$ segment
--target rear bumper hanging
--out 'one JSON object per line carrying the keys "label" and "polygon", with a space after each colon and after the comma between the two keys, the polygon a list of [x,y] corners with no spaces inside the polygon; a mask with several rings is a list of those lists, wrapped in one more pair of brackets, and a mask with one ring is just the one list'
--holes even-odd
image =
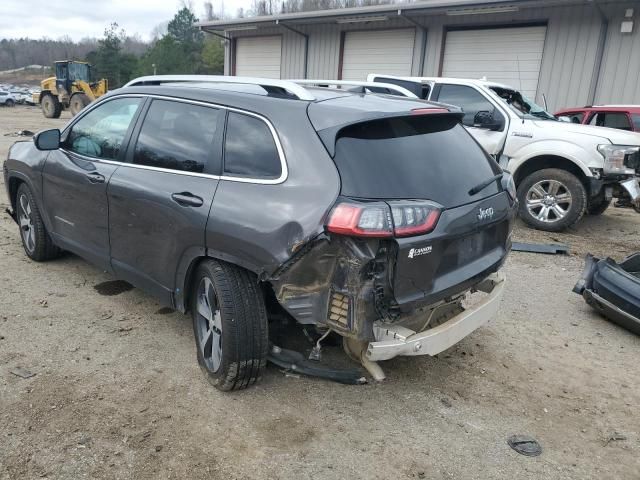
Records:
{"label": "rear bumper hanging", "polygon": [[374,331],[375,341],[369,343],[366,352],[366,358],[372,361],[387,360],[398,356],[435,355],[451,347],[495,316],[498,310],[505,286],[505,277],[500,271],[491,275],[475,288],[488,294],[481,302],[455,316],[446,322],[436,327],[420,332],[416,332],[407,328],[397,325],[380,322],[374,323]]}

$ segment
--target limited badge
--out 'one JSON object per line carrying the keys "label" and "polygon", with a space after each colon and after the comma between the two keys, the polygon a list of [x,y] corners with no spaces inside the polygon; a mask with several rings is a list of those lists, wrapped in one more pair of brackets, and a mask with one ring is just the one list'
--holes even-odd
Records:
{"label": "limited badge", "polygon": [[432,252],[432,246],[426,246],[428,247],[416,248],[412,248],[409,250],[408,257],[409,258],[411,259],[417,256],[428,254]]}

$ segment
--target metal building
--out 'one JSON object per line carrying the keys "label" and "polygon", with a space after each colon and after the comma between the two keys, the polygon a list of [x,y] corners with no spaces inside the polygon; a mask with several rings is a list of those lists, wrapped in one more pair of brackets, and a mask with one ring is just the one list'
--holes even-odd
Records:
{"label": "metal building", "polygon": [[541,102],[544,93],[550,109],[595,104],[640,104],[640,1],[618,0],[475,0],[432,0],[414,3],[297,13],[198,23],[202,30],[225,38],[225,74],[266,77],[365,80],[367,73],[483,78],[510,84]]}

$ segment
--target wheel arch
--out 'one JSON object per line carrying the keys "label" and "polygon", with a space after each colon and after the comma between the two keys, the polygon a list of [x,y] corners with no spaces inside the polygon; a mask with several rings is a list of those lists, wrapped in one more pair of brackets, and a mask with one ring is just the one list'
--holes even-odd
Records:
{"label": "wheel arch", "polygon": [[199,247],[193,247],[186,251],[178,265],[176,275],[175,288],[173,294],[174,304],[174,308],[183,313],[189,312],[190,307],[191,295],[195,272],[200,264],[205,261],[210,259],[223,261],[251,272],[261,278],[264,272],[253,265],[250,265],[240,261],[234,257]]}
{"label": "wheel arch", "polygon": [[525,160],[514,170],[513,174],[516,187],[529,175],[536,171],[549,168],[553,168],[567,171],[575,175],[582,182],[586,189],[589,189],[588,177],[591,177],[590,172],[583,167],[575,160],[556,155],[538,155]]}
{"label": "wheel arch", "polygon": [[11,175],[8,180],[8,188],[9,194],[10,206],[15,216],[15,212],[17,203],[17,194],[19,187],[22,183],[26,183],[25,179],[15,175]]}

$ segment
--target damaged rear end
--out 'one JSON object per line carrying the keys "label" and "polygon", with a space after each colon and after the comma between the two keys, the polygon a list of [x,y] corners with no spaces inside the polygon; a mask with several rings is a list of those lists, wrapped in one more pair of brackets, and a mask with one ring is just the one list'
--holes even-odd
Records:
{"label": "damaged rear end", "polygon": [[[511,178],[478,145],[460,124],[460,115],[441,108],[422,108],[399,115],[380,115],[376,118],[325,127],[317,131],[334,161],[341,177],[341,194],[326,216],[325,233],[303,248],[273,276],[272,283],[278,302],[299,322],[333,330],[347,339],[348,352],[367,364],[401,355],[437,354],[456,343],[495,315],[503,289],[503,278],[498,272],[510,249],[510,234],[515,211],[515,191]],[[313,109],[319,104],[311,104],[309,111],[310,120],[316,125]]]}

